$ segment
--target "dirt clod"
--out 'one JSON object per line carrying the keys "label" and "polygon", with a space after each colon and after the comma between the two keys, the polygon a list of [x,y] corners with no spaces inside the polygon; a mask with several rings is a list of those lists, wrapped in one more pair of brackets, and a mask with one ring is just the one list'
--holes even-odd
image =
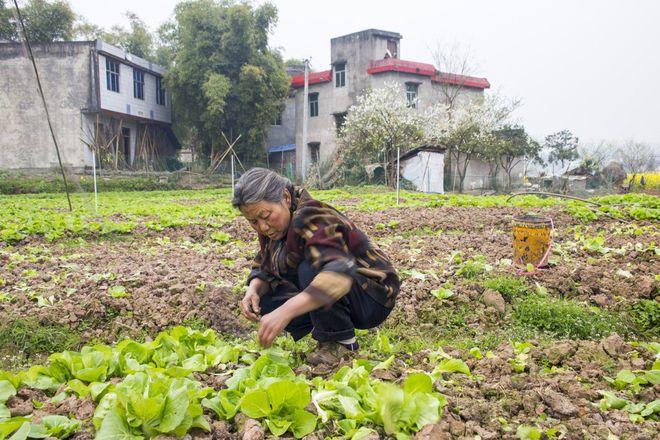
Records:
{"label": "dirt clod", "polygon": [[493,307],[500,314],[505,314],[505,301],[501,294],[494,290],[490,289],[486,289],[482,297],[482,302],[487,306]]}
{"label": "dirt clod", "polygon": [[265,437],[265,433],[264,429],[259,421],[252,419],[246,419],[244,427],[242,433],[241,440],[263,440]]}
{"label": "dirt clod", "polygon": [[567,396],[547,388],[541,393],[541,397],[545,403],[549,406],[553,413],[559,416],[576,416],[578,413],[578,408]]}

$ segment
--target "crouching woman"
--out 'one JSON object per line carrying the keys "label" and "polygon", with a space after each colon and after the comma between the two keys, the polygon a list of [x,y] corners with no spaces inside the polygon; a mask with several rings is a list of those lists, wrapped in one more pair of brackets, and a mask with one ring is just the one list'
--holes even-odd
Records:
{"label": "crouching woman", "polygon": [[296,341],[310,333],[321,347],[331,351],[358,350],[354,329],[370,329],[383,323],[393,309],[400,285],[398,275],[386,255],[348,218],[330,205],[313,199],[306,190],[292,185],[289,179],[267,169],[253,168],[244,174],[237,183],[232,204],[237,207],[258,234],[260,248],[252,266],[252,270],[248,278],[248,289],[240,304],[242,312],[247,318],[259,322],[258,338],[261,345],[267,347],[285,329]]}

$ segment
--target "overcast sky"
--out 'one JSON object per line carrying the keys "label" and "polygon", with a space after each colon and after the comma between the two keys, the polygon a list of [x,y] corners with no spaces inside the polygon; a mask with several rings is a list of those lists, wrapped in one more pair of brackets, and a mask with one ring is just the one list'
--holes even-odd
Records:
{"label": "overcast sky", "polygon": [[[321,71],[330,67],[330,38],[370,28],[399,32],[403,35],[400,58],[433,63],[432,50],[440,42],[469,48],[478,67],[473,74],[488,78],[494,91],[523,100],[517,117],[539,141],[552,132],[568,128],[584,142],[635,140],[660,145],[660,0],[472,0],[468,1],[370,0],[334,0],[325,2],[304,0],[273,0],[279,11],[279,22],[271,38],[271,45],[280,48],[285,58],[311,57],[314,68]],[[69,0],[74,10],[93,23],[106,27],[125,22],[122,13],[127,10],[135,12],[153,29],[171,16],[176,0]]]}

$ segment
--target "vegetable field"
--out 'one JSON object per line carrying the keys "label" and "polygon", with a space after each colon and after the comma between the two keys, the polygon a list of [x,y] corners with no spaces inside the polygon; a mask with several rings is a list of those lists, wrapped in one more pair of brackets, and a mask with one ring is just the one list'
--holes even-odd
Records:
{"label": "vegetable field", "polygon": [[[653,439],[660,430],[660,295],[659,198],[641,194],[600,197],[593,209],[579,202],[525,196],[513,198],[430,195],[404,192],[398,207],[393,194],[378,188],[350,188],[312,193],[344,211],[391,257],[404,282],[394,311],[381,328],[359,332],[360,351],[351,361],[333,368],[307,365],[304,358],[316,345],[309,337],[297,342],[281,336],[272,349],[259,349],[252,324],[241,317],[238,307],[251,259],[257,248],[256,235],[231,206],[229,190],[113,193],[100,196],[98,215],[89,194],[73,194],[75,213],[69,213],[62,195],[0,196],[0,438],[143,439],[185,437],[196,439],[259,439],[266,438],[347,439],[540,438]],[[511,218],[528,212],[553,217],[555,227],[549,267],[527,276],[512,265]]]}

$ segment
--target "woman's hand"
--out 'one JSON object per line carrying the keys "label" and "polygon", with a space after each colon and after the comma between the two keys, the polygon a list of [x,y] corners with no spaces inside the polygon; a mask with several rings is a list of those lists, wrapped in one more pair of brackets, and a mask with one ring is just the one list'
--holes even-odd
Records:
{"label": "woman's hand", "polygon": [[271,312],[261,317],[258,334],[258,338],[260,345],[266,348],[270,347],[273,341],[285,328],[288,325],[292,318],[284,307],[280,307]]}
{"label": "woman's hand", "polygon": [[260,305],[260,296],[258,292],[257,288],[252,285],[248,287],[246,294],[240,303],[240,307],[243,315],[247,318],[253,321],[259,321]]}

